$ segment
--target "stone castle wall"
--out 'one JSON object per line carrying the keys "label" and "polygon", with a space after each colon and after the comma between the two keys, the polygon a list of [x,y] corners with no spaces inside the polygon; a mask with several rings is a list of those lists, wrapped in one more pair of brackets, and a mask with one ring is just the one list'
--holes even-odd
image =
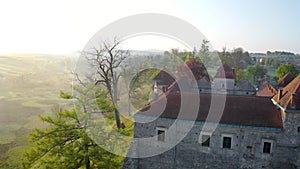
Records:
{"label": "stone castle wall", "polygon": [[[162,168],[212,168],[216,169],[220,168],[255,169],[259,168],[274,169],[279,169],[300,168],[299,151],[299,134],[296,130],[292,135],[290,129],[282,129],[276,130],[269,128],[259,128],[232,126],[218,126],[212,134],[210,128],[202,129],[203,125],[195,124],[194,126],[184,139],[174,147],[162,154],[147,158],[127,159],[123,168],[129,168],[133,169]],[[146,124],[138,123],[135,124],[135,137],[138,138],[152,137],[157,135],[157,126],[162,127],[167,129],[173,124],[172,121],[157,119]],[[176,134],[182,131],[178,131],[171,133],[166,133],[165,142],[156,141],[156,143],[147,145],[151,150],[151,146],[163,146],[167,144],[177,137]],[[201,131],[206,133],[211,133],[210,144],[210,147],[203,147],[199,141]],[[231,149],[222,148],[222,136],[232,136],[232,145]],[[263,153],[263,140],[267,140],[272,142],[271,154]],[[175,124],[179,126],[183,124]],[[138,150],[138,146],[134,148]]]}

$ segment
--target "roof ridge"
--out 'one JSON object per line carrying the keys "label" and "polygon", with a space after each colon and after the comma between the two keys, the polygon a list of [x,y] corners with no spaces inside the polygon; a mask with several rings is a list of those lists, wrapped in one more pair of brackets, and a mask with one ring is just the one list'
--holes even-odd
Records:
{"label": "roof ridge", "polygon": [[281,79],[280,78],[276,85],[279,86],[284,87],[288,85],[289,83],[295,79],[295,76],[290,72],[286,73]]}

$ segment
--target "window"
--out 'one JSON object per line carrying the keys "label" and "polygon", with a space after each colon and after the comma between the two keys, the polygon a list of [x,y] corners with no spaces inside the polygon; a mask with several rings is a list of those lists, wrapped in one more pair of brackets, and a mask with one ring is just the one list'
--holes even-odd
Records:
{"label": "window", "polygon": [[262,140],[262,152],[266,154],[271,154],[273,150],[274,141],[273,140],[263,139]]}
{"label": "window", "polygon": [[211,136],[206,134],[202,134],[204,135],[201,135],[201,146],[208,147],[210,147],[210,138]]}
{"label": "window", "polygon": [[232,137],[233,139],[232,135],[222,135],[222,148],[224,148],[231,149],[232,147]]}
{"label": "window", "polygon": [[247,151],[247,152],[252,153],[253,147],[252,146],[248,146],[246,147]]}
{"label": "window", "polygon": [[300,128],[299,126],[297,130],[298,132],[299,134],[300,132]]}
{"label": "window", "polygon": [[271,142],[263,142],[263,153],[271,153]]}
{"label": "window", "polygon": [[229,148],[230,150],[231,146],[231,137],[223,137],[223,148]]}
{"label": "window", "polygon": [[165,133],[166,129],[162,128],[157,128],[157,140],[160,141],[164,142],[165,140]]}

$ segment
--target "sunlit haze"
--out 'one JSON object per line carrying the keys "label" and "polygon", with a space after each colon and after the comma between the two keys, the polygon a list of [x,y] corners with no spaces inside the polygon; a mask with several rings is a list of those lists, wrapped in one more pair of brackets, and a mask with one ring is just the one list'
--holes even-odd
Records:
{"label": "sunlit haze", "polygon": [[[99,30],[108,24],[113,22],[123,17],[143,13],[159,13],[168,14],[183,19],[197,27],[207,38],[215,49],[220,50],[224,47],[228,49],[239,47],[251,52],[262,52],[278,50],[291,51],[291,52],[300,53],[300,24],[299,20],[300,12],[300,1],[292,0],[283,1],[279,0],[268,0],[264,1],[256,0],[250,0],[242,1],[236,0],[224,1],[220,0],[210,1],[175,1],[167,0],[161,1],[157,0],[145,1],[134,0],[126,1],[100,1],[96,0],[88,1],[63,1],[59,0],[49,1],[28,0],[24,1],[10,0],[12,1],[1,1],[0,19],[1,23],[0,32],[0,53],[4,54],[9,53],[33,53],[62,54],[75,52],[81,50],[90,38]],[[168,50],[172,47],[179,48],[184,48],[181,44],[172,40],[168,40],[164,37],[161,38],[148,36],[143,38],[141,37],[129,40],[130,44],[123,46],[132,49],[142,50],[151,49]]]}

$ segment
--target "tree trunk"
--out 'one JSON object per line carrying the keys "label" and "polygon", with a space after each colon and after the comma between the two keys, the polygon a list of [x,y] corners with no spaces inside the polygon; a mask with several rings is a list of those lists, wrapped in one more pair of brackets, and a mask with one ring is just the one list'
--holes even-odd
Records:
{"label": "tree trunk", "polygon": [[121,128],[120,115],[120,114],[117,108],[116,109],[117,105],[118,95],[117,84],[115,81],[113,84],[113,103],[115,106],[115,115],[116,123],[119,130]]}
{"label": "tree trunk", "polygon": [[129,92],[128,90],[128,115],[131,116],[131,102]]}
{"label": "tree trunk", "polygon": [[89,149],[88,145],[85,145],[86,153],[86,169],[90,169],[91,168],[90,163],[90,161],[88,151],[88,147]]}
{"label": "tree trunk", "polygon": [[86,169],[90,169],[91,168],[90,163],[89,156],[86,163]]}
{"label": "tree trunk", "polygon": [[120,129],[121,127],[120,119],[120,115],[118,109],[115,109],[115,115],[117,127]]}

